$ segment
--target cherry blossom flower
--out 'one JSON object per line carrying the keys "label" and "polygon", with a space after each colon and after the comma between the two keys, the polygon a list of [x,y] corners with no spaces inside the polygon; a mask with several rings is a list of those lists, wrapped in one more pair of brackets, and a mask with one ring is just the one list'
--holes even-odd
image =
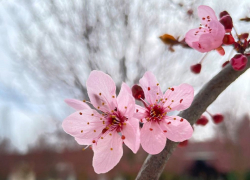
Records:
{"label": "cherry blossom flower", "polygon": [[[204,52],[208,52],[215,49],[219,48],[222,44],[225,33],[225,31],[224,27],[218,20],[213,9],[208,6],[202,5],[198,7],[198,15],[201,21],[201,26],[198,28],[192,29],[187,32],[185,38],[186,43],[191,47],[203,53]],[[221,49],[220,49],[219,53],[223,55],[224,55]]]}
{"label": "cherry blossom flower", "polygon": [[125,83],[123,83],[118,97],[116,97],[116,87],[114,82],[111,77],[104,73],[99,71],[92,71],[87,81],[87,89],[91,104],[97,109],[92,109],[76,100],[66,100],[66,103],[78,110],[66,118],[62,124],[64,131],[73,136],[80,145],[91,145],[94,152],[93,162],[93,166],[96,173],[105,173],[112,169],[120,160],[123,154],[123,143],[131,149],[135,153],[138,151],[140,143],[139,134],[139,121],[133,117],[135,110],[135,102],[130,89]]}
{"label": "cherry blossom flower", "polygon": [[168,112],[177,110],[178,111],[184,110],[190,106],[193,100],[194,95],[194,91],[192,87],[187,84],[183,84],[170,88],[163,94],[155,77],[151,72],[146,72],[139,82],[144,92],[145,96],[145,101],[141,99],[145,107],[143,107],[136,105],[136,111],[135,115],[143,124],[140,137],[142,146],[144,150],[150,154],[157,154],[161,152],[165,146],[167,138],[173,141],[180,142],[189,139],[192,135],[193,131],[192,127],[188,121],[181,117],[177,116],[168,116],[167,114]]}

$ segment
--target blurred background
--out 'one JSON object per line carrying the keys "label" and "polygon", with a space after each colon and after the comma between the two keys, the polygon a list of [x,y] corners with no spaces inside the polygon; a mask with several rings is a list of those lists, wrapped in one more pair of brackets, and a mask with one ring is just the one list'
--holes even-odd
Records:
{"label": "blurred background", "polygon": [[[199,26],[199,20],[197,14],[197,7],[202,4],[211,6],[218,16],[221,11],[227,10],[231,15],[238,33],[250,33],[250,22],[240,21],[240,18],[250,17],[250,0],[222,0],[218,1],[192,0],[119,0],[98,1],[80,0],[67,1],[63,0],[0,0],[0,143],[0,179],[17,180],[125,180],[134,179],[147,155],[141,148],[136,156],[124,146],[124,155],[118,165],[108,173],[99,175],[94,173],[92,165],[93,151],[89,149],[82,151],[83,147],[77,144],[74,139],[63,131],[61,126],[62,120],[75,111],[64,103],[64,99],[73,98],[81,100],[88,99],[85,82],[91,71],[97,69],[109,74],[116,83],[118,92],[122,82],[126,82],[129,86],[136,85],[147,69],[155,74],[164,92],[168,87],[185,83],[193,85],[196,94],[203,85],[221,70],[221,65],[234,54],[232,46],[225,47],[226,55],[222,56],[215,52],[210,52],[204,61],[201,73],[197,75],[190,72],[190,66],[199,62],[203,55],[197,51],[179,46],[170,47],[162,42],[159,37],[166,33],[182,40],[188,30]],[[167,165],[160,179],[182,180],[189,179],[220,179],[237,180],[250,179],[250,119],[249,115],[250,105],[250,72],[247,71],[223,92],[213,104],[208,107],[208,111],[213,114],[222,113],[225,120],[219,124],[215,124],[209,115],[205,113],[209,120],[206,126],[194,125],[194,134],[187,144],[177,148]]]}

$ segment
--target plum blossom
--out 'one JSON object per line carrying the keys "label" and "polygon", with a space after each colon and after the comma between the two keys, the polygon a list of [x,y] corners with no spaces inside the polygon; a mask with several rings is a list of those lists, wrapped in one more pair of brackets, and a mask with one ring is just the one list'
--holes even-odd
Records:
{"label": "plum blossom", "polygon": [[142,146],[144,150],[150,154],[157,154],[161,152],[165,147],[167,138],[173,141],[177,142],[181,142],[188,139],[192,136],[193,131],[192,127],[189,122],[185,119],[181,117],[177,116],[168,116],[167,113],[174,110],[180,111],[185,109],[189,107],[193,101],[194,93],[193,87],[187,84],[183,84],[176,86],[170,88],[163,94],[155,77],[151,72],[146,72],[139,82],[144,92],[145,96],[145,101],[141,99],[145,107],[143,107],[136,105],[135,109],[136,111],[135,115],[143,124],[140,137]]}
{"label": "plum blossom", "polygon": [[[202,25],[198,28],[192,29],[187,32],[185,38],[186,43],[191,47],[203,53],[204,52],[208,52],[215,49],[219,48],[222,45],[225,32],[224,26],[219,22],[212,8],[208,6],[202,5],[198,7],[198,15],[200,19]],[[224,50],[220,49],[219,50],[220,55],[224,55]]]}
{"label": "plum blossom", "polygon": [[68,104],[77,110],[77,111],[66,118],[63,122],[62,126],[65,132],[73,136],[80,145],[91,145],[94,153],[93,162],[93,166],[96,173],[105,173],[112,169],[120,160],[123,154],[123,143],[131,149],[135,154],[138,150],[140,145],[140,140],[139,123],[137,119],[133,117],[135,110],[135,101],[131,93],[132,93],[129,87],[124,82],[122,85],[118,97],[116,97],[116,87],[114,82],[109,75],[99,71],[92,71],[86,83],[90,102],[96,109],[92,109],[85,105],[81,101],[69,99],[64,101]]}

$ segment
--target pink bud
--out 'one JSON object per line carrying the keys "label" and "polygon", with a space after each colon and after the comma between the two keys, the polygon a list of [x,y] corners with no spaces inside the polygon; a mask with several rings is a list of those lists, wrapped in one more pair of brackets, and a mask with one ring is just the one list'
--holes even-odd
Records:
{"label": "pink bud", "polygon": [[232,19],[230,15],[225,15],[227,16],[223,16],[220,20],[220,22],[224,27],[226,32],[231,32],[231,31],[233,27],[233,23]]}
{"label": "pink bud", "polygon": [[224,119],[224,116],[221,114],[216,114],[212,116],[214,123],[217,124],[221,123]]}
{"label": "pink bud", "polygon": [[231,60],[230,62],[234,70],[238,71],[242,70],[246,67],[248,60],[246,56],[241,54],[236,54]]}
{"label": "pink bud", "polygon": [[222,11],[219,16],[221,19],[224,15],[225,16],[230,14],[226,11]]}
{"label": "pink bud", "polygon": [[225,34],[225,35],[223,39],[223,44],[228,45],[234,44],[235,41],[232,35],[230,34]]}
{"label": "pink bud", "polygon": [[193,64],[190,68],[193,73],[198,74],[200,73],[202,67],[200,63],[194,65]]}
{"label": "pink bud", "polygon": [[180,147],[184,147],[188,145],[188,140],[186,140],[184,141],[179,143],[178,146]]}
{"label": "pink bud", "polygon": [[197,125],[205,126],[208,122],[208,120],[206,116],[202,115],[196,122]]}
{"label": "pink bud", "polygon": [[137,85],[134,85],[132,88],[132,93],[133,97],[137,100],[141,100],[142,99],[140,98],[145,99],[145,97],[143,89],[142,90],[141,86]]}

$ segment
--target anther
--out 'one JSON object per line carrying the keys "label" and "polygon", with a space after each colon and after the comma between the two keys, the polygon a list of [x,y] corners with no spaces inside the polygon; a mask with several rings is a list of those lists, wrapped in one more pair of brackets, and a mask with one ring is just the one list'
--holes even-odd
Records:
{"label": "anther", "polygon": [[174,91],[174,88],[171,88],[172,91]]}
{"label": "anther", "polygon": [[127,109],[127,106],[123,107],[126,109]]}
{"label": "anther", "polygon": [[136,112],[139,112],[138,108],[137,110],[136,108]]}
{"label": "anther", "polygon": [[153,131],[153,129],[151,128],[148,130]]}
{"label": "anther", "polygon": [[123,123],[123,125],[126,125],[126,123]]}
{"label": "anther", "polygon": [[169,124],[171,124],[171,122],[166,123]]}
{"label": "anther", "polygon": [[164,130],[165,134],[167,131],[168,130]]}
{"label": "anther", "polygon": [[114,148],[110,148],[111,152],[113,149]]}
{"label": "anther", "polygon": [[148,87],[148,91],[150,91],[150,87]]}
{"label": "anther", "polygon": [[101,96],[101,93],[98,94]]}
{"label": "anther", "polygon": [[175,120],[176,120],[176,118],[172,118]]}
{"label": "anther", "polygon": [[184,120],[182,119],[179,121],[182,122]]}
{"label": "anther", "polygon": [[174,100],[171,101],[174,102]]}
{"label": "anther", "polygon": [[83,133],[83,130],[81,130],[81,133]]}
{"label": "anther", "polygon": [[96,130],[93,131],[96,132]]}
{"label": "anther", "polygon": [[94,116],[94,114],[91,114],[91,116]]}
{"label": "anther", "polygon": [[159,86],[159,83],[157,83],[157,86]]}
{"label": "anther", "polygon": [[183,99],[182,100],[181,98],[180,103],[182,103]]}
{"label": "anther", "polygon": [[100,138],[103,139],[103,137]]}
{"label": "anther", "polygon": [[92,143],[95,143],[97,141],[93,140]]}
{"label": "anther", "polygon": [[89,122],[86,123],[89,125]]}
{"label": "anther", "polygon": [[205,17],[203,17],[202,20],[205,20]]}
{"label": "anther", "polygon": [[81,111],[79,114],[82,115]]}
{"label": "anther", "polygon": [[112,133],[108,134],[111,136],[112,136]]}
{"label": "anther", "polygon": [[123,136],[122,134],[121,139],[123,139],[124,141],[125,137],[124,134]]}
{"label": "anther", "polygon": [[86,102],[86,100],[83,100],[83,102]]}

